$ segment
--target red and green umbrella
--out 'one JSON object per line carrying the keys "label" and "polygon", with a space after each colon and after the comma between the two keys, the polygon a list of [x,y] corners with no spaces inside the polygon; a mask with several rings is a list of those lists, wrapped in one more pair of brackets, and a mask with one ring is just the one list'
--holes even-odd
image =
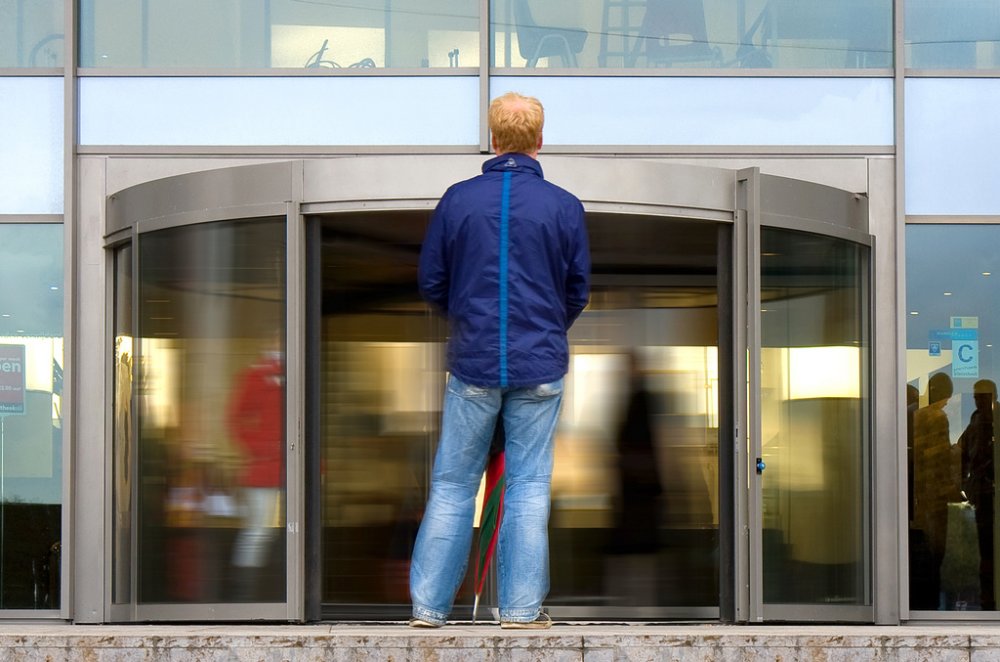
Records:
{"label": "red and green umbrella", "polygon": [[486,471],[485,492],[481,514],[475,562],[474,585],[475,594],[473,613],[473,623],[475,623],[478,606],[490,564],[494,556],[502,517],[505,485],[504,472],[505,468],[504,435],[502,420],[498,420],[492,441]]}

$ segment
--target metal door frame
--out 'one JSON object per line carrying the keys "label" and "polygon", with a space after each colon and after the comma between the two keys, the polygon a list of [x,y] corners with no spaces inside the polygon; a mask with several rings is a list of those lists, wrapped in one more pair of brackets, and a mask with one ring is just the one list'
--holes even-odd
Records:
{"label": "metal door frame", "polygon": [[[875,354],[874,347],[874,237],[867,232],[867,199],[862,195],[789,179],[780,186],[812,189],[828,199],[839,198],[848,211],[838,218],[807,195],[788,201],[791,209],[769,210],[762,205],[762,181],[783,179],[761,175],[759,168],[749,168],[738,172],[738,211],[736,259],[746,303],[737,333],[745,333],[745,343],[736,342],[745,349],[746,361],[736,361],[737,389],[744,389],[742,396],[746,404],[737,415],[743,418],[738,429],[747,431],[745,436],[738,435],[737,451],[740,456],[739,494],[746,496],[736,520],[744,553],[738,554],[738,564],[746,559],[745,566],[738,568],[737,620],[747,622],[847,622],[870,623],[875,621],[874,578],[874,506],[872,498],[874,435]],[[763,227],[784,229],[842,239],[868,248],[868,261],[863,276],[867,299],[864,321],[870,342],[867,370],[868,388],[867,410],[861,414],[868,433],[862,453],[864,605],[840,605],[764,603],[761,481],[756,470],[756,461],[762,454],[760,361],[761,357],[761,290],[760,261],[761,231]]]}

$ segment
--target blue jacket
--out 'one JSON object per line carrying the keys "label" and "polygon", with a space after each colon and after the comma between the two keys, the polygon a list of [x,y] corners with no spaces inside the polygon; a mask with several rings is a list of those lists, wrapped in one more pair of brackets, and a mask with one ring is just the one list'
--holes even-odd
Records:
{"label": "blue jacket", "polygon": [[464,382],[483,387],[526,387],[552,382],[564,376],[568,368],[567,331],[588,302],[590,265],[589,248],[582,204],[574,195],[544,180],[540,163],[525,154],[503,154],[484,163],[483,174],[449,187],[437,206],[424,240],[419,263],[419,288],[424,298],[446,314],[452,326],[447,358],[450,371]]}

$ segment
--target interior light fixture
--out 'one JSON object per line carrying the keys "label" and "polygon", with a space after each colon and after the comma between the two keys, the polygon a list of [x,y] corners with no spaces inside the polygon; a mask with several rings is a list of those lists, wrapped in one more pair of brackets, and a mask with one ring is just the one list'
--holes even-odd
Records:
{"label": "interior light fixture", "polygon": [[982,276],[987,277],[991,275],[991,272],[985,271],[983,273],[982,271]]}
{"label": "interior light fixture", "polygon": [[910,311],[910,313],[908,313],[912,316],[916,316],[920,314],[919,313],[918,311]]}
{"label": "interior light fixture", "polygon": [[946,296],[952,296],[952,292],[944,292],[943,295]]}

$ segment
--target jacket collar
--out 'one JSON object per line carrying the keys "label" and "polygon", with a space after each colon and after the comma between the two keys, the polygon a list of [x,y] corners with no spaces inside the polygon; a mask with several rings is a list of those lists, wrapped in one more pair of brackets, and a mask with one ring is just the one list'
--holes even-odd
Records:
{"label": "jacket collar", "polygon": [[493,158],[485,162],[482,167],[482,172],[512,170],[524,172],[531,172],[543,178],[542,168],[538,161],[523,153],[508,153]]}

